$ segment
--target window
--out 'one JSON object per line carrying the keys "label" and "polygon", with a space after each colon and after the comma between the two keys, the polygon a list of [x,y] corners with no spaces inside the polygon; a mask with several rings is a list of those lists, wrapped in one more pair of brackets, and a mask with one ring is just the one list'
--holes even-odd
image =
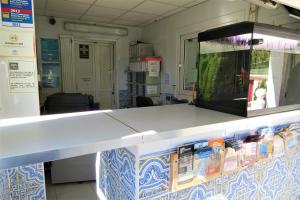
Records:
{"label": "window", "polygon": [[193,34],[194,35],[186,35],[181,38],[181,56],[180,60],[181,64],[180,71],[180,94],[188,95],[192,95],[192,92],[195,84],[197,80],[197,68],[199,61],[199,44],[198,40],[197,35]]}

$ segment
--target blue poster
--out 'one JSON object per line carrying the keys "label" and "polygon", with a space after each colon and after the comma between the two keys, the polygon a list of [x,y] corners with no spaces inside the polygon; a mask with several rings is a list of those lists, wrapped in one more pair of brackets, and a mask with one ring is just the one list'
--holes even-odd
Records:
{"label": "blue poster", "polygon": [[58,39],[55,39],[41,38],[41,49],[42,61],[51,62],[59,62],[59,46]]}
{"label": "blue poster", "polygon": [[60,68],[59,63],[43,63],[42,66],[42,84],[43,88],[56,88],[60,87]]}
{"label": "blue poster", "polygon": [[1,2],[1,9],[2,25],[5,26],[15,27],[32,28],[33,26],[33,19],[32,4],[31,0],[0,0]]}

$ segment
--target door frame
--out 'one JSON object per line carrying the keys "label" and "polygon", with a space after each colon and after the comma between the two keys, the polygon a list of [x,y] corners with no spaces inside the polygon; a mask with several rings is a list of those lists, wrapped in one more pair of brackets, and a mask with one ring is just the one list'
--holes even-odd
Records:
{"label": "door frame", "polygon": [[[73,53],[74,57],[76,54],[75,49],[75,42],[80,42],[84,43],[84,42],[88,43],[92,43],[96,44],[97,43],[108,44],[112,44],[113,48],[113,88],[114,96],[112,104],[113,105],[111,109],[115,109],[119,107],[119,96],[118,87],[118,72],[116,67],[117,59],[117,51],[116,53],[117,41],[115,40],[96,40],[85,38],[77,37],[73,37]],[[93,62],[95,65],[96,61],[96,57],[94,56],[93,56]],[[76,58],[72,58],[74,59]]]}

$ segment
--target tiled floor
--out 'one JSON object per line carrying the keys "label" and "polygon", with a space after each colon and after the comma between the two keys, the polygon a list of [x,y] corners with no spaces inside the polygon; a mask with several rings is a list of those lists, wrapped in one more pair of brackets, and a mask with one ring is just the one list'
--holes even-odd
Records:
{"label": "tiled floor", "polygon": [[96,183],[94,182],[85,182],[83,183],[79,183],[63,184],[53,185],[49,183],[48,182],[46,186],[47,200],[100,200],[97,198],[96,189]]}

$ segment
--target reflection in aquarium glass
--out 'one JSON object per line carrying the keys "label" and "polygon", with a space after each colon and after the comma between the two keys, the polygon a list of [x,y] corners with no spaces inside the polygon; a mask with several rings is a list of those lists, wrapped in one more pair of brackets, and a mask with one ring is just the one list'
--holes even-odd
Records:
{"label": "reflection in aquarium glass", "polygon": [[259,44],[253,46],[250,78],[248,102],[248,110],[255,110],[269,108],[274,108],[279,106],[290,105],[299,103],[300,65],[300,56],[299,41],[295,40],[254,33],[254,40],[260,40]]}

